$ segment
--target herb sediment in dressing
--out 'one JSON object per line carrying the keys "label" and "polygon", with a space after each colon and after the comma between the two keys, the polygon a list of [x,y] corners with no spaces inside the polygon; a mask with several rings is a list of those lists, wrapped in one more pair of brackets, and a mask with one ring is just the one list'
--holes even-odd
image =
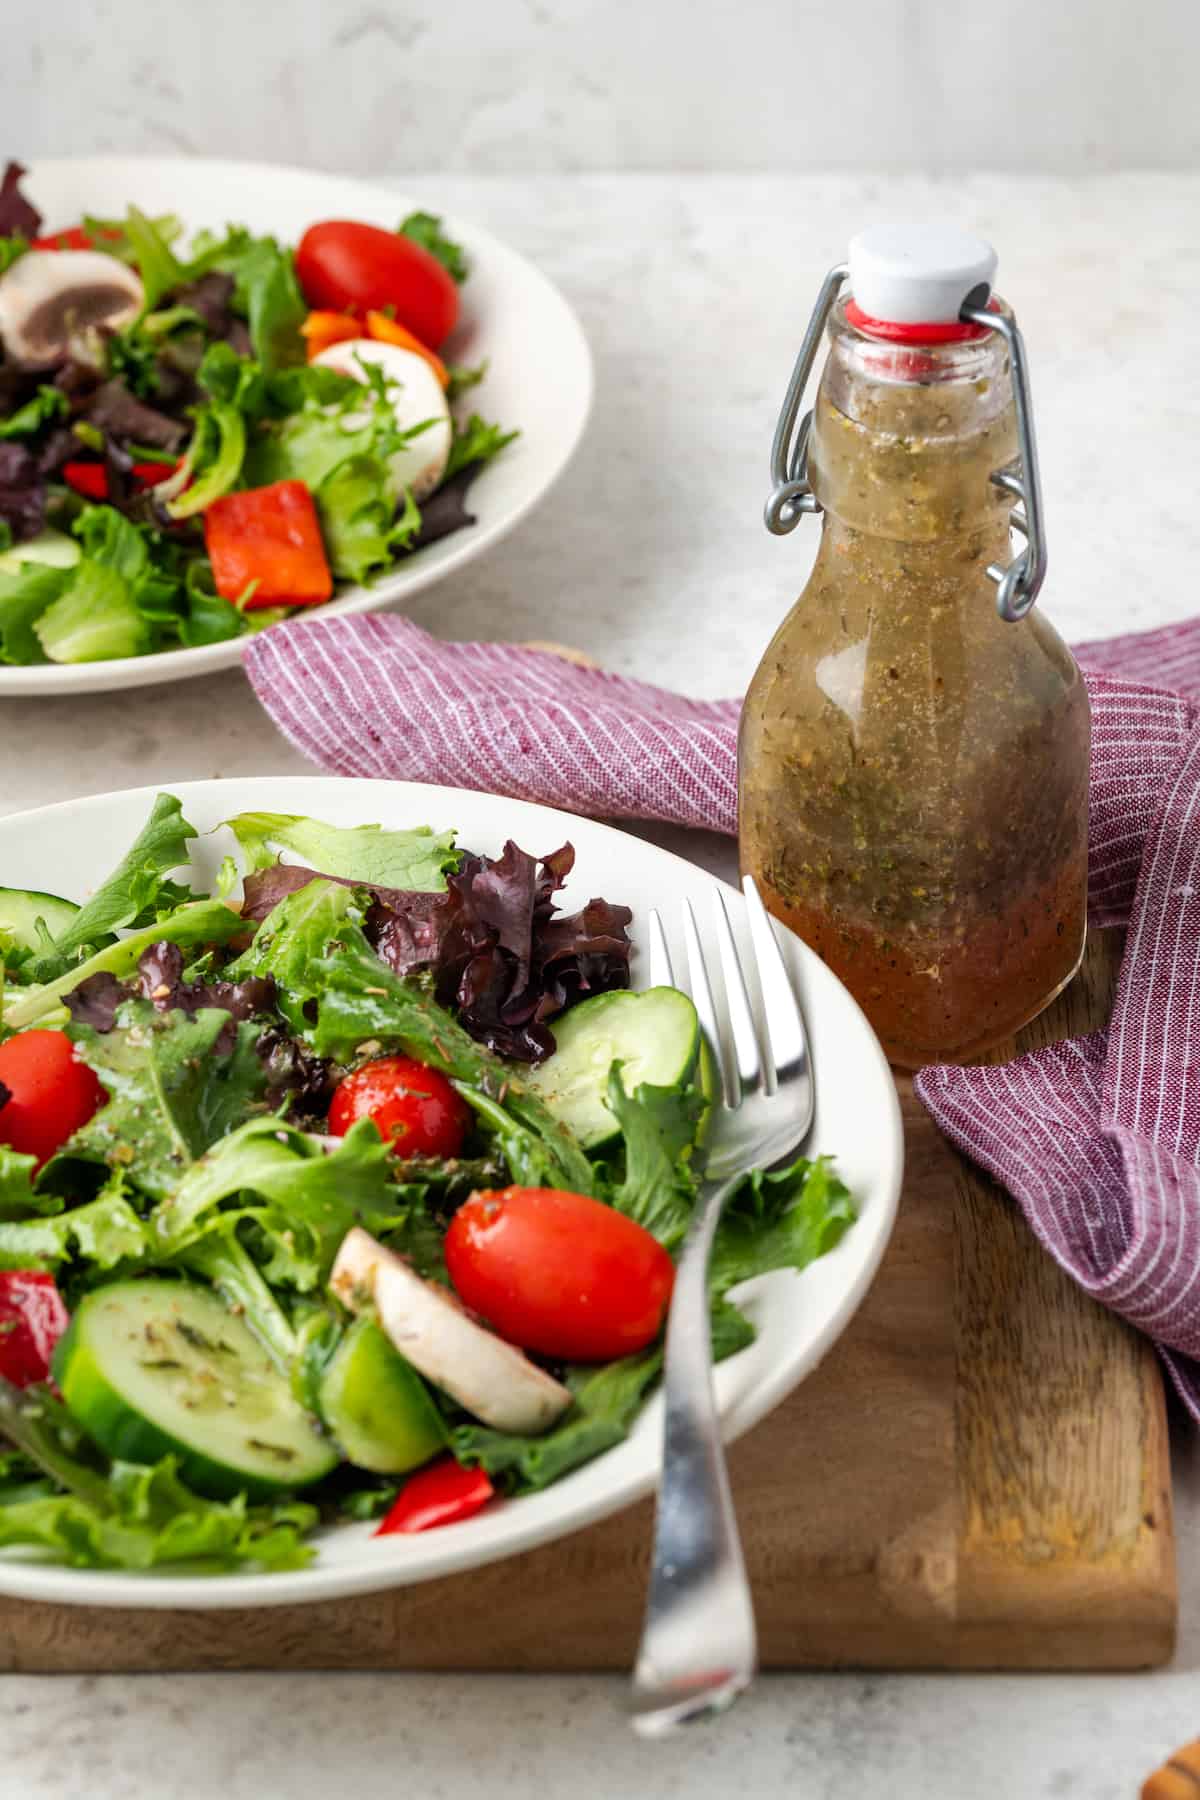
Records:
{"label": "herb sediment in dressing", "polygon": [[749,691],[742,723],[740,825],[742,866],[757,877],[769,907],[810,943],[862,1003],[893,1061],[905,1066],[975,1056],[1002,1040],[1044,1007],[1079,966],[1084,934],[1089,717],[1086,691],[1069,651],[1037,611],[1016,626],[999,620],[987,564],[1009,560],[1009,496],[989,479],[1017,454],[1008,354],[998,337],[918,349],[870,340],[847,323],[839,306],[814,418],[809,470],[824,513],[820,550],[808,586],[768,649]]}

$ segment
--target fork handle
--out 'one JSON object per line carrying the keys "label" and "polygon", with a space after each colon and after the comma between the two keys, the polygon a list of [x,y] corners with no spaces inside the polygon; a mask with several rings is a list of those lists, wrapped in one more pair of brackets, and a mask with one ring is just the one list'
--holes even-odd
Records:
{"label": "fork handle", "polygon": [[662,1736],[678,1726],[726,1707],[753,1679],[757,1657],[753,1607],[731,1496],[713,1391],[708,1263],[721,1210],[740,1177],[709,1189],[695,1215],[677,1269],[666,1340],[664,1382],[665,1414],[663,1462],[656,1515],[650,1587],[633,1684],[632,1723],[641,1736]]}

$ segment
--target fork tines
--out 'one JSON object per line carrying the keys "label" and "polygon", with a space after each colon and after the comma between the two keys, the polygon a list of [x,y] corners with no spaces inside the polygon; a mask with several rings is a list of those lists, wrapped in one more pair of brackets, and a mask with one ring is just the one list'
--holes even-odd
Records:
{"label": "fork tines", "polygon": [[[761,1005],[762,1031],[758,1026],[722,887],[713,887],[713,922],[724,993],[727,1030],[723,1033],[705,956],[691,901],[683,900],[682,925],[691,997],[721,1073],[725,1106],[736,1108],[746,1094],[759,1089],[769,1093],[807,1071],[808,1053],[804,1023],[784,957],[752,876],[742,878],[750,937]],[[653,909],[649,916],[651,984],[677,986],[662,916]]]}

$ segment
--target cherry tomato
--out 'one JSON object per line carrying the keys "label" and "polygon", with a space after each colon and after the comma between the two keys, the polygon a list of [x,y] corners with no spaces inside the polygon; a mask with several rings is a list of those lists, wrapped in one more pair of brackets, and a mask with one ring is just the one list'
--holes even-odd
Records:
{"label": "cherry tomato", "polygon": [[399,234],[370,225],[346,221],[330,221],[314,225],[305,232],[296,251],[296,273],[305,297],[312,308],[359,315],[392,307],[396,317],[430,348],[436,349],[453,328],[459,311],[456,283],[439,261],[424,247]]}
{"label": "cherry tomato", "polygon": [[439,1459],[406,1481],[400,1493],[373,1535],[417,1532],[460,1521],[479,1511],[494,1496],[494,1486],[484,1470],[461,1467],[451,1455]]}
{"label": "cherry tomato", "polygon": [[10,1096],[0,1110],[0,1142],[22,1153],[33,1154],[41,1166],[98,1110],[107,1097],[94,1072],[76,1057],[75,1046],[62,1031],[32,1028],[11,1038],[0,1046],[0,1083]]}
{"label": "cherry tomato", "polygon": [[69,1324],[69,1315],[51,1274],[32,1270],[0,1272],[0,1376],[18,1388],[49,1380],[52,1351]]}
{"label": "cherry tomato", "polygon": [[343,1137],[358,1119],[371,1118],[385,1140],[391,1140],[397,1152],[404,1156],[435,1156],[448,1159],[458,1156],[471,1121],[471,1110],[443,1074],[419,1061],[398,1055],[374,1060],[343,1079],[334,1094],[329,1117],[330,1132]]}
{"label": "cherry tomato", "polygon": [[459,1297],[510,1342],[550,1357],[586,1362],[610,1360],[642,1349],[657,1337],[673,1290],[674,1268],[670,1256],[648,1231],[622,1214],[590,1197],[559,1190],[514,1187],[472,1195],[454,1216],[445,1240],[446,1266]]}

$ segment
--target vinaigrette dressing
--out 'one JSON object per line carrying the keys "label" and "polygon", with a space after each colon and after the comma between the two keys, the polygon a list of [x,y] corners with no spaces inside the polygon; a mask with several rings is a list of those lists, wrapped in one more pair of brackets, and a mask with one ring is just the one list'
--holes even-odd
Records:
{"label": "vinaigrette dressing", "polygon": [[996,611],[996,568],[1008,560],[1012,492],[992,480],[1018,453],[1009,344],[997,331],[916,347],[881,341],[855,323],[840,299],[830,317],[831,346],[808,439],[806,475],[823,515],[820,549],[810,580],[766,652],[745,700],[740,745],[740,852],[768,907],[802,936],[843,980],[866,1011],[892,1061],[903,1066],[977,1057],[1037,1014],[1069,982],[1082,957],[1085,931],[1089,709],[1080,671],[1050,624],[1035,611],[1011,623]]}

